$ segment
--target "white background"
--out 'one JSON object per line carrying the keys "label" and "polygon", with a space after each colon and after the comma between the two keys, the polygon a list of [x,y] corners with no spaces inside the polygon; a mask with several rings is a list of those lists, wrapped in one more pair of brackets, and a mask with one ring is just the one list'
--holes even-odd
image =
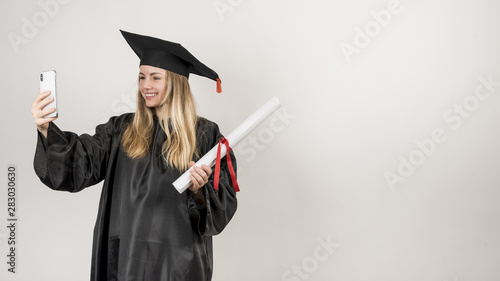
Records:
{"label": "white background", "polygon": [[[218,123],[225,135],[273,95],[281,99],[283,107],[236,150],[239,167],[239,210],[224,232],[214,238],[215,252],[214,280],[338,280],[351,281],[386,280],[429,281],[500,280],[500,240],[500,84],[500,2],[491,0],[466,1],[394,0],[277,1],[262,0],[64,1],[47,0],[39,1],[2,1],[0,5],[0,45],[2,98],[0,166],[6,176],[8,164],[16,164],[18,172],[17,274],[7,273],[7,197],[5,176],[0,191],[0,253],[0,280],[89,280],[92,233],[102,184],[75,194],[53,191],[41,184],[32,167],[37,132],[29,108],[38,91],[38,73],[52,68],[58,72],[60,118],[56,122],[60,128],[78,133],[92,133],[96,125],[115,115],[135,110],[135,92],[139,60],[119,33],[119,29],[179,42],[222,77],[223,94],[216,94],[214,81],[194,76],[190,78],[200,114]],[[392,188],[386,177],[388,173],[399,177]],[[494,81],[488,92],[478,78]],[[434,130],[441,131],[441,136],[430,144]],[[476,89],[488,97],[473,97]],[[328,241],[337,248],[321,248]],[[342,51],[348,44],[354,53]],[[427,148],[419,148],[418,143],[427,143]]]}

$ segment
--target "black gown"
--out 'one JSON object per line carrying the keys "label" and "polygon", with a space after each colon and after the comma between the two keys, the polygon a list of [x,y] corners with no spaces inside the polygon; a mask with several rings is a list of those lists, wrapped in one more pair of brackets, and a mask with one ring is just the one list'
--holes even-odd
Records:
{"label": "black gown", "polygon": [[[213,172],[204,188],[205,205],[201,206],[192,199],[188,190],[181,194],[171,185],[182,173],[167,166],[161,152],[162,145],[166,137],[156,117],[152,145],[149,155],[142,158],[132,160],[123,152],[120,141],[127,124],[132,120],[134,114],[130,113],[116,117],[112,117],[107,123],[97,126],[95,136],[85,134],[78,136],[74,133],[61,131],[54,123],[50,123],[46,138],[39,133],[34,161],[35,172],[44,184],[55,190],[76,192],[104,180],[93,238],[91,281],[200,281],[211,280],[213,264],[212,236],[221,232],[233,216],[237,206],[237,200],[225,158],[221,162],[219,190],[213,188]],[[216,145],[222,136],[216,124],[200,117],[197,124],[197,146],[202,156]],[[237,164],[231,151],[230,155],[235,170]]]}

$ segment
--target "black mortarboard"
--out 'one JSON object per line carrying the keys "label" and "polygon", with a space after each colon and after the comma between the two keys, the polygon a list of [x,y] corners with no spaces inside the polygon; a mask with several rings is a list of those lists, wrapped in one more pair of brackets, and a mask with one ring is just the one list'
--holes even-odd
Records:
{"label": "black mortarboard", "polygon": [[217,82],[217,92],[221,93],[221,83],[218,74],[195,58],[191,53],[178,43],[171,42],[152,37],[132,33],[120,30],[125,39],[140,59],[140,65],[149,65],[167,70],[189,78],[189,74],[191,73],[209,78]]}

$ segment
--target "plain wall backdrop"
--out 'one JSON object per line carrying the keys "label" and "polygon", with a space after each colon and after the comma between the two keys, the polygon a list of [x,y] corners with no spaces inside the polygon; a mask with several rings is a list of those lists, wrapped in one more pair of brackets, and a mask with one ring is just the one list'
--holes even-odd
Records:
{"label": "plain wall backdrop", "polygon": [[[225,135],[273,95],[279,98],[284,106],[235,149],[239,168],[239,210],[224,232],[214,238],[214,280],[326,280],[367,281],[380,280],[431,281],[500,280],[500,72],[500,2],[491,0],[374,0],[309,0],[207,0],[117,1],[42,0],[0,2],[0,45],[2,97],[0,167],[3,173],[0,191],[0,280],[19,281],[43,280],[60,281],[83,281],[89,279],[92,236],[101,188],[101,183],[76,194],[53,191],[43,185],[32,170],[37,133],[29,108],[38,91],[40,71],[54,69],[58,72],[59,128],[79,133],[93,133],[95,126],[115,115],[135,110],[139,60],[121,36],[119,29],[179,42],[221,76],[223,93],[217,95],[214,81],[192,75],[190,81],[201,115],[218,123]],[[8,273],[7,168],[13,163],[17,168],[16,274]]]}

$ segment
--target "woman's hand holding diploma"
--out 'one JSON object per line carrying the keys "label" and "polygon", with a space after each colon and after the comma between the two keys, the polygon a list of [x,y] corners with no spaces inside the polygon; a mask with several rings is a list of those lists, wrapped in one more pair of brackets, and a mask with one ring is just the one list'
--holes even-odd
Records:
{"label": "woman's hand holding diploma", "polygon": [[203,187],[208,181],[208,179],[212,173],[212,169],[208,166],[203,164],[201,167],[195,166],[195,161],[190,161],[189,166],[194,168],[190,172],[190,177],[192,184],[189,189],[194,200],[200,205],[204,205],[204,199],[203,192],[200,192],[201,187]]}

